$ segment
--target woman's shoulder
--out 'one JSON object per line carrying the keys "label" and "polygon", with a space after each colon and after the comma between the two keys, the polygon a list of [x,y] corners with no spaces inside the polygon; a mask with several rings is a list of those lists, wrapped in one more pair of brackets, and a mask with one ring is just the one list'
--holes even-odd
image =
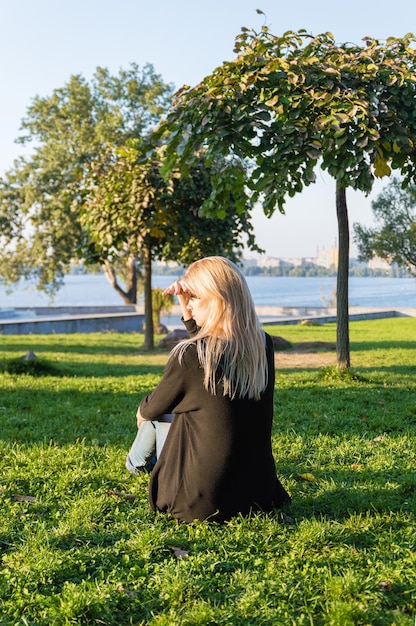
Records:
{"label": "woman's shoulder", "polygon": [[196,342],[187,340],[180,343],[174,347],[170,354],[169,363],[177,363],[186,365],[192,363],[196,360],[198,360]]}
{"label": "woman's shoulder", "polygon": [[199,328],[196,324],[195,320],[192,318],[185,320],[182,316],[182,321],[188,333],[191,337],[197,334],[199,330]]}

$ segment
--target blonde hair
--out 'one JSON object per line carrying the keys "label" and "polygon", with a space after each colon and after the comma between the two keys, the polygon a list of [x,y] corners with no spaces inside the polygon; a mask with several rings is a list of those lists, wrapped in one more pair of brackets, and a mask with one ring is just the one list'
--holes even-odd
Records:
{"label": "blonde hair", "polygon": [[196,344],[199,361],[204,371],[204,387],[215,395],[220,384],[223,388],[223,394],[232,397],[258,399],[267,386],[268,376],[265,336],[257,317],[254,305],[246,280],[236,265],[227,259],[219,256],[212,256],[194,262],[185,273],[183,280],[192,296],[202,299],[208,299],[210,303],[208,318],[195,336],[180,343],[174,350],[181,360],[185,351],[189,344]]}

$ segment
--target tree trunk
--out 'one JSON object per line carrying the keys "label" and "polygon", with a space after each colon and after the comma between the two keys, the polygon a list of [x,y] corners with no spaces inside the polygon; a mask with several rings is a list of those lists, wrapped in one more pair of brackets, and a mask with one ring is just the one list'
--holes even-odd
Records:
{"label": "tree trunk", "polygon": [[128,297],[131,304],[137,304],[137,285],[138,281],[137,277],[137,273],[136,256],[132,254],[128,258],[126,263],[127,279],[127,286],[126,293]]}
{"label": "tree trunk", "polygon": [[151,249],[143,245],[142,249],[143,263],[144,289],[144,305],[145,327],[144,347],[149,349],[154,347],[154,340],[152,296],[152,271],[151,264],[152,258]]}
{"label": "tree trunk", "polygon": [[338,249],[337,294],[337,334],[336,338],[337,360],[337,367],[340,369],[349,369],[350,364],[349,323],[349,301],[348,297],[349,291],[348,287],[349,269],[349,227],[345,188],[337,181],[336,192],[336,206],[338,225]]}
{"label": "tree trunk", "polygon": [[137,304],[137,277],[136,258],[134,255],[130,255],[127,260],[126,264],[127,282],[127,289],[125,290],[119,285],[115,269],[109,261],[104,261],[104,272],[111,285],[122,299],[126,305],[132,305]]}

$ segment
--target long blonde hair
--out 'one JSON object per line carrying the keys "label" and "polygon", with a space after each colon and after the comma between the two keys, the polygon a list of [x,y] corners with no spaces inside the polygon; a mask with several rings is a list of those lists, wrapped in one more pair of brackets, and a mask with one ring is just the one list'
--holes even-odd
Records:
{"label": "long blonde hair", "polygon": [[212,256],[194,262],[185,273],[183,281],[193,295],[198,298],[209,300],[210,305],[207,319],[196,335],[180,343],[174,350],[181,360],[186,347],[192,343],[196,344],[199,361],[204,371],[204,387],[215,395],[219,384],[223,386],[223,394],[232,397],[258,399],[267,386],[268,376],[265,336],[257,317],[254,305],[246,280],[236,265],[227,259],[219,256]]}

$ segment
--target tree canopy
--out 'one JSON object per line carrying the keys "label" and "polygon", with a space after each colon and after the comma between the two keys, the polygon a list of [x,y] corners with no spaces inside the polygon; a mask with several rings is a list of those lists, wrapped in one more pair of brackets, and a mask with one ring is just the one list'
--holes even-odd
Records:
{"label": "tree canopy", "polygon": [[83,259],[90,243],[79,219],[79,212],[85,200],[86,182],[90,167],[106,149],[107,145],[122,146],[129,140],[139,138],[151,131],[171,102],[173,86],[165,84],[149,63],[141,69],[133,63],[128,70],[122,70],[112,77],[107,69],[98,67],[90,82],[80,75],[73,75],[65,86],[54,90],[51,96],[35,97],[22,122],[22,134],[19,143],[31,145],[30,156],[16,160],[13,167],[0,181],[0,271],[2,280],[10,284],[22,278],[34,279],[40,288],[53,294],[74,259]]}
{"label": "tree canopy", "polygon": [[[156,141],[166,133],[167,151],[166,170],[179,165],[186,169],[194,159],[194,155],[203,145],[208,161],[218,155],[247,163],[247,177],[239,183],[245,186],[251,202],[261,201],[266,215],[271,216],[276,208],[283,213],[286,198],[301,192],[303,188],[315,182],[317,166],[326,169],[335,180],[339,249],[337,293],[338,318],[337,331],[337,353],[339,367],[349,367],[348,298],[349,224],[345,190],[349,187],[369,193],[375,176],[388,176],[393,168],[401,172],[405,185],[416,178],[416,100],[415,96],[416,64],[415,38],[410,33],[401,39],[389,38],[385,43],[365,37],[362,45],[336,43],[331,33],[312,36],[303,30],[275,36],[264,26],[260,33],[244,29],[236,39],[236,59],[223,64],[193,88],[186,86],[177,93],[174,107],[154,135]],[[220,171],[214,182],[216,204],[209,199],[205,205],[206,211],[216,211],[230,191],[226,173]]]}
{"label": "tree canopy", "polygon": [[317,164],[328,171],[342,186],[370,192],[375,176],[389,175],[392,169],[401,169],[407,182],[413,180],[416,172],[414,139],[416,128],[414,109],[416,54],[413,46],[415,38],[410,34],[402,39],[390,38],[385,44],[366,37],[363,46],[336,43],[330,33],[312,36],[303,31],[285,33],[282,37],[273,36],[265,27],[260,34],[245,30],[236,40],[237,59],[221,66],[194,88],[185,87],[177,94],[175,106],[158,132],[167,127],[174,131],[167,140],[170,147],[170,163],[188,163],[197,147],[204,145],[209,156],[220,153],[250,159],[251,168],[249,182],[254,201],[262,197],[265,214],[271,214],[276,206],[282,211],[286,198],[302,191],[303,187],[315,182]]}
{"label": "tree canopy", "polygon": [[117,258],[126,257],[134,262],[138,258],[143,269],[144,288],[145,292],[146,346],[152,348],[153,340],[151,302],[151,264],[153,260],[175,261],[188,264],[203,256],[221,254],[237,261],[244,246],[259,251],[252,230],[249,208],[245,211],[236,211],[240,198],[232,198],[221,215],[212,217],[201,215],[200,208],[212,189],[211,179],[217,167],[226,168],[230,180],[241,175],[241,166],[225,163],[219,158],[208,167],[203,151],[184,176],[174,170],[169,178],[162,177],[160,172],[163,162],[163,147],[159,148],[143,163],[141,141],[130,142],[128,146],[114,150],[109,148],[91,169],[92,173],[88,181],[88,192],[81,213],[81,223],[86,230],[92,242],[90,253],[92,259],[110,265],[109,274]]}
{"label": "tree canopy", "polygon": [[[151,248],[154,260],[179,261],[186,265],[203,256],[214,254],[224,254],[237,261],[244,246],[257,251],[248,206],[245,211],[237,210],[241,200],[239,196],[232,197],[219,216],[201,215],[201,207],[212,191],[212,179],[217,168],[226,168],[230,182],[243,174],[241,166],[229,163],[219,158],[208,166],[202,151],[184,176],[173,170],[169,178],[163,177],[160,172],[163,165],[163,147],[144,163],[141,159],[142,151],[140,142],[130,142],[126,147],[115,149],[109,148],[92,167],[85,201],[81,211],[81,224],[86,228],[93,244],[90,251],[92,260],[102,262],[126,251],[139,257],[143,247]],[[239,188],[234,182],[234,188],[238,192]]]}
{"label": "tree canopy", "polygon": [[416,188],[415,183],[404,188],[399,178],[394,178],[372,203],[372,208],[376,223],[376,227],[366,227],[359,224],[354,224],[355,240],[358,246],[360,260],[368,260],[376,256],[407,268],[416,273]]}
{"label": "tree canopy", "polygon": [[[245,191],[235,182],[244,176],[244,170],[238,162],[218,156],[208,163],[204,151],[200,151],[186,174],[174,170],[167,179],[159,174],[165,158],[163,144],[144,155],[143,139],[156,126],[171,102],[173,87],[164,83],[149,64],[141,69],[134,63],[128,71],[121,70],[117,76],[111,76],[106,69],[98,68],[89,84],[82,76],[72,76],[67,84],[48,97],[36,97],[22,123],[22,143],[34,144],[31,156],[18,160],[0,182],[0,276],[9,285],[21,278],[33,278],[38,287],[52,294],[57,290],[72,262],[77,260],[91,265],[102,264],[111,284],[126,303],[137,303],[138,261],[143,266],[147,346],[153,345],[151,302],[151,259],[173,260],[187,264],[200,257],[212,254],[223,254],[236,260],[244,246],[257,251]],[[229,189],[227,206],[211,217],[201,214],[201,206],[213,193],[211,179],[219,171],[227,173]],[[123,277],[124,287],[120,284],[119,275]]]}

